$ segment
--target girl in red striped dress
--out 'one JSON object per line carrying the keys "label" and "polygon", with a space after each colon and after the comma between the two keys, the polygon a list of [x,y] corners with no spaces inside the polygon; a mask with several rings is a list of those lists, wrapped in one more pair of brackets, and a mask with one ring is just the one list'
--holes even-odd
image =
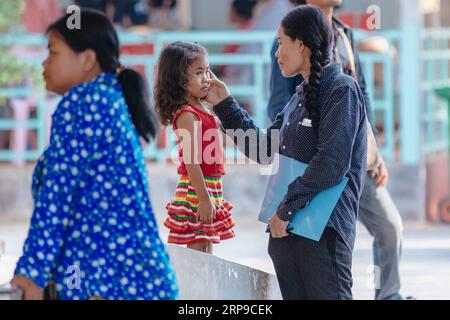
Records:
{"label": "girl in red striped dress", "polygon": [[185,244],[189,248],[212,254],[212,244],[234,237],[233,228],[235,224],[231,216],[232,205],[223,199],[221,178],[225,174],[222,136],[219,129],[220,125],[218,120],[202,100],[207,96],[210,85],[209,65],[207,53],[205,48],[195,43],[175,42],[167,46],[161,54],[158,66],[158,73],[154,91],[157,111],[164,125],[172,125],[178,140],[180,166],[177,171],[180,177],[173,200],[167,204],[168,216],[164,224],[170,229],[168,243]]}

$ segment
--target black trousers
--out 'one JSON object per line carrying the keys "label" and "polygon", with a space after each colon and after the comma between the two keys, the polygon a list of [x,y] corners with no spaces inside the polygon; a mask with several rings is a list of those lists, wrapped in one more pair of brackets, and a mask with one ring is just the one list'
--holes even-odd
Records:
{"label": "black trousers", "polygon": [[268,249],[269,253],[274,265],[283,300],[352,300],[352,276],[351,272],[352,260],[352,252],[346,245],[338,233],[333,228],[326,228],[319,242],[314,241],[306,238],[294,235],[279,239],[270,237]]}

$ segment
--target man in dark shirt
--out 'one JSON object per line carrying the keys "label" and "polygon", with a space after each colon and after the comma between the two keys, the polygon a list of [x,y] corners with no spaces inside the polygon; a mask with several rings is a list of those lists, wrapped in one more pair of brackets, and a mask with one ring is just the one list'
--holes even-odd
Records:
{"label": "man in dark shirt", "polygon": [[81,8],[98,10],[108,15],[108,17],[116,23],[121,25],[124,27],[129,27],[139,25],[145,25],[148,23],[149,15],[149,8],[148,1],[144,0],[76,0],[75,4]]}
{"label": "man in dark shirt", "polygon": [[114,22],[119,24],[124,27],[128,27],[148,24],[150,10],[149,8],[148,1],[142,0],[110,0],[114,7]]}
{"label": "man in dark shirt", "polygon": [[[376,300],[393,299],[404,299],[400,293],[400,284],[399,265],[403,227],[401,217],[388,191],[385,187],[388,179],[388,173],[382,158],[378,156],[379,160],[376,166],[368,169],[364,187],[359,206],[359,219],[374,238],[373,252],[375,269],[375,274],[380,285],[375,292]],[[342,4],[342,0],[290,0],[295,5],[314,5],[322,9],[329,18],[333,28],[335,41],[333,50],[335,62],[339,62],[342,66],[344,72],[357,80],[363,94],[368,118],[374,133],[376,136],[376,128],[372,113],[371,102],[369,97],[361,63],[356,45],[353,36],[352,30],[333,16],[334,8]],[[299,76],[292,78],[283,78],[275,56],[277,46],[275,42],[272,52],[271,96],[269,100],[268,113],[273,122],[277,114],[281,112],[295,92],[296,88],[304,80]]]}

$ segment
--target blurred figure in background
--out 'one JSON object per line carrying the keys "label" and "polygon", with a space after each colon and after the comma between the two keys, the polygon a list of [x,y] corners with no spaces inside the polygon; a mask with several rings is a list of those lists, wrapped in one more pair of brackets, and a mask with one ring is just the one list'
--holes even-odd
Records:
{"label": "blurred figure in background", "polygon": [[[258,0],[258,4],[255,9],[254,14],[254,18],[253,29],[261,31],[273,31],[277,29],[281,20],[290,10],[294,8],[293,4],[288,0]],[[270,76],[271,70],[270,66],[266,66],[264,71],[266,79],[265,83],[269,83]],[[262,48],[258,48],[259,52],[262,52]],[[267,91],[269,91],[269,87],[267,87]]]}
{"label": "blurred figure in background", "polygon": [[258,0],[258,5],[255,9],[254,16],[254,30],[269,30],[271,31],[276,30],[279,24],[282,19],[294,6],[287,0]]}
{"label": "blurred figure in background", "polygon": [[100,11],[104,13],[106,13],[108,5],[110,2],[110,0],[74,0],[74,4],[78,6],[83,9],[92,9]]}
{"label": "blurred figure in background", "polygon": [[141,26],[148,25],[150,12],[149,5],[147,0],[113,0],[109,8],[108,16],[112,16],[115,23],[120,25],[125,28],[129,28],[135,26]]}
{"label": "blurred figure in background", "polygon": [[233,0],[231,4],[229,9],[228,16],[229,20],[234,27],[238,30],[248,30],[253,28],[253,24],[254,10],[258,2],[257,0]]}
{"label": "blurred figure in background", "polygon": [[149,20],[149,0],[75,0],[74,4],[79,6],[83,9],[92,9],[100,11],[106,14],[115,24],[125,28],[129,28],[135,26],[147,25]]}
{"label": "blurred figure in background", "polygon": [[[253,15],[254,9],[258,1],[256,0],[233,0],[229,9],[229,20],[233,26],[235,26],[236,30],[243,31],[247,31],[253,29]],[[219,69],[220,74],[222,74],[222,78],[228,83],[233,84],[249,84],[251,81],[251,67],[242,65],[234,65],[230,66],[225,66]],[[258,49],[253,46],[248,45],[230,44],[225,46],[224,47],[224,53],[230,54],[237,53],[256,53]]]}
{"label": "blurred figure in background", "polygon": [[[229,10],[229,20],[232,25],[235,26],[236,30],[245,31],[252,30],[254,25],[254,14],[255,8],[258,4],[258,0],[235,0],[231,2]],[[232,84],[248,85],[252,83],[253,79],[252,74],[253,69],[251,65],[244,65],[234,65],[224,66],[218,69],[223,78],[227,83]],[[224,53],[231,54],[249,54],[262,52],[259,46],[250,44],[245,45],[232,44],[224,46]],[[246,110],[251,111],[251,100],[247,97],[239,97],[238,99],[240,103]]]}
{"label": "blurred figure in background", "polygon": [[172,30],[181,28],[181,21],[178,15],[177,8],[177,0],[149,0],[150,14],[150,27],[155,29],[168,30]]}
{"label": "blurred figure in background", "polygon": [[27,32],[38,33],[44,33],[49,24],[55,20],[56,18],[60,16],[62,12],[62,8],[58,0],[26,0],[24,10],[22,14],[22,22]]}

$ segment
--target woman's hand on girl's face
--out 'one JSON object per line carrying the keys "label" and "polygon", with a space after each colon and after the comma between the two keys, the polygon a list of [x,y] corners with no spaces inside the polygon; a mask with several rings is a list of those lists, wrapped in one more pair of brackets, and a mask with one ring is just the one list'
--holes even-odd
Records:
{"label": "woman's hand on girl's face", "polygon": [[228,88],[225,83],[221,81],[216,77],[212,71],[209,71],[210,80],[210,86],[207,97],[205,99],[206,101],[214,106],[221,102],[222,101],[230,95]]}
{"label": "woman's hand on girl's face", "polygon": [[23,300],[43,300],[44,298],[44,290],[36,284],[31,280],[20,275],[16,275],[11,281],[11,286],[16,288],[20,288],[23,292]]}
{"label": "woman's hand on girl's face", "polygon": [[212,224],[214,218],[216,214],[215,208],[210,199],[208,199],[203,201],[201,200],[200,199],[199,204],[197,210],[197,216],[200,222],[204,224]]}
{"label": "woman's hand on girl's face", "polygon": [[283,238],[290,235],[286,232],[289,222],[290,221],[284,221],[280,219],[276,213],[275,213],[269,221],[269,225],[272,238]]}

